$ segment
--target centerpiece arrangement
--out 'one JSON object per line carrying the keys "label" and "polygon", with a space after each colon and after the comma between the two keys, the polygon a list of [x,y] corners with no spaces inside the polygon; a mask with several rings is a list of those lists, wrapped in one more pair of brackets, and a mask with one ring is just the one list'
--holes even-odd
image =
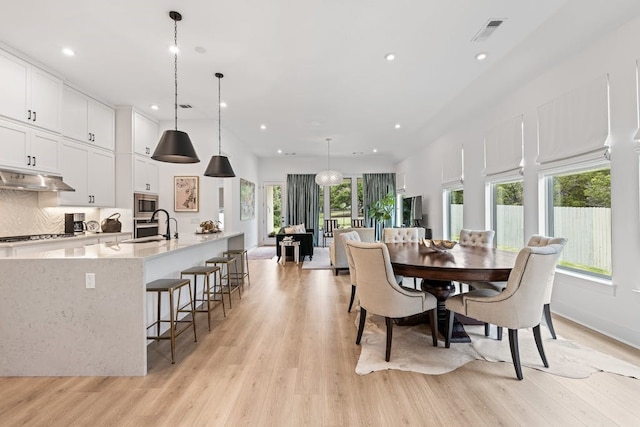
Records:
{"label": "centerpiece arrangement", "polygon": [[446,252],[446,251],[454,248],[457,243],[456,241],[444,240],[440,240],[424,239],[424,238],[420,240],[420,243],[426,247],[439,252]]}
{"label": "centerpiece arrangement", "polygon": [[200,223],[200,227],[197,231],[197,234],[202,234],[217,233],[221,231],[220,229],[220,225],[221,225],[220,221],[214,220],[208,220]]}

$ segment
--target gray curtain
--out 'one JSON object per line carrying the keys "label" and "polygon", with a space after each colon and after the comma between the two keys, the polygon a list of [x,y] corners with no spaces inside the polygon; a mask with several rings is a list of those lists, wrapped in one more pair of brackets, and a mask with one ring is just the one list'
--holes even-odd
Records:
{"label": "gray curtain", "polygon": [[[396,173],[375,173],[373,174],[363,174],[363,197],[365,222],[368,227],[375,227],[374,220],[370,218],[368,212],[371,205],[382,198],[390,192],[396,194]],[[384,227],[391,227],[395,222],[395,209],[394,209],[391,220],[385,222]],[[380,232],[376,226],[376,239],[381,239]]]}
{"label": "gray curtain", "polygon": [[314,229],[313,244],[317,247],[318,239],[319,201],[319,187],[315,181],[315,174],[289,174],[287,177],[287,221],[288,225],[292,225],[304,223],[306,228],[310,228]]}

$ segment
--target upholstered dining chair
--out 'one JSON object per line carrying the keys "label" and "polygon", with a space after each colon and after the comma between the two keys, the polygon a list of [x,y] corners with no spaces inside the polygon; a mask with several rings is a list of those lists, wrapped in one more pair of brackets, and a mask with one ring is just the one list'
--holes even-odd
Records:
{"label": "upholstered dining chair", "polygon": [[365,324],[367,312],[385,317],[386,327],[386,345],[385,360],[389,362],[391,349],[393,325],[393,319],[415,315],[429,311],[433,346],[437,346],[437,333],[436,314],[437,300],[433,295],[420,291],[415,291],[400,287],[395,281],[387,247],[384,243],[368,243],[352,241],[347,241],[346,243],[356,271],[356,279],[360,303],[360,316],[356,344],[360,344]]}
{"label": "upholstered dining chair", "polygon": [[337,229],[338,227],[337,219],[325,219],[324,221],[323,236],[323,247],[327,246],[326,245],[326,238],[329,237],[333,238],[333,233],[334,229]]}
{"label": "upholstered dining chair", "polygon": [[445,303],[448,317],[448,323],[445,341],[445,347],[449,348],[453,326],[454,312],[485,322],[508,328],[511,353],[517,378],[522,381],[523,377],[519,356],[518,339],[518,329],[533,328],[534,337],[540,356],[545,367],[549,367],[544,351],[540,331],[540,325],[545,298],[552,283],[550,279],[553,275],[563,246],[555,243],[547,246],[535,247],[525,247],[518,253],[514,267],[510,274],[504,291],[500,292],[494,290],[480,289],[450,297]]}
{"label": "upholstered dining chair", "polygon": [[[558,245],[561,252],[567,242],[567,239],[558,237],[551,237],[540,235],[532,235],[527,244],[528,247],[538,247],[550,245]],[[545,320],[553,339],[558,339],[552,322],[550,306],[554,279],[555,279],[555,269],[553,273],[549,278],[550,283],[546,294],[543,309],[543,313]],[[472,286],[476,289],[487,289],[501,292],[505,289],[507,282],[474,282]],[[501,339],[501,330],[499,327],[498,332],[498,338]]]}
{"label": "upholstered dining chair", "polygon": [[351,312],[356,292],[356,271],[352,255],[351,257],[350,249],[347,244],[348,241],[352,241],[361,242],[360,235],[355,231],[351,231],[344,233],[340,234],[340,238],[344,246],[348,262],[350,278],[351,286],[351,291],[350,300],[348,308],[348,312]]}
{"label": "upholstered dining chair", "polygon": [[[397,243],[418,242],[425,237],[425,229],[421,227],[404,227],[400,228],[384,228],[382,231],[382,242],[387,243]],[[413,280],[415,289],[417,289],[417,280],[414,276]]]}
{"label": "upholstered dining chair", "polygon": [[[479,230],[461,229],[458,243],[462,246],[488,247],[489,248],[493,247],[493,242],[495,234],[495,230]],[[474,283],[466,282],[460,282],[460,292],[462,292],[462,285],[465,284],[469,287],[475,289]]]}

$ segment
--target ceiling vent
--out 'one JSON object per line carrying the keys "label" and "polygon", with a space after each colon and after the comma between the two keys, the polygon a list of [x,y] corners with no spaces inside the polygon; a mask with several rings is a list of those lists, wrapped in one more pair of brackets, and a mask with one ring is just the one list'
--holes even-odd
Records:
{"label": "ceiling vent", "polygon": [[472,39],[473,42],[483,42],[487,40],[503,23],[506,19],[491,19],[482,27]]}
{"label": "ceiling vent", "polygon": [[179,107],[183,109],[189,109],[194,108],[191,105],[187,104],[180,104]]}

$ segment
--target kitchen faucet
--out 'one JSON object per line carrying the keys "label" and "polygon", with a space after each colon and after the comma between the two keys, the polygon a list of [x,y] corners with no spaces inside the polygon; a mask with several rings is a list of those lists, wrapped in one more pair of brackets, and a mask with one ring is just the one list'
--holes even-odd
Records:
{"label": "kitchen faucet", "polygon": [[175,217],[171,217],[170,220],[174,220],[175,222],[175,229],[174,238],[177,239],[179,238],[178,229],[178,223],[176,218]]}
{"label": "kitchen faucet", "polygon": [[166,225],[166,234],[163,235],[167,241],[171,239],[170,222],[170,217],[168,212],[164,209],[156,209],[153,213],[151,217],[148,222],[153,222],[155,219],[157,213],[160,212],[164,212],[167,218]]}

